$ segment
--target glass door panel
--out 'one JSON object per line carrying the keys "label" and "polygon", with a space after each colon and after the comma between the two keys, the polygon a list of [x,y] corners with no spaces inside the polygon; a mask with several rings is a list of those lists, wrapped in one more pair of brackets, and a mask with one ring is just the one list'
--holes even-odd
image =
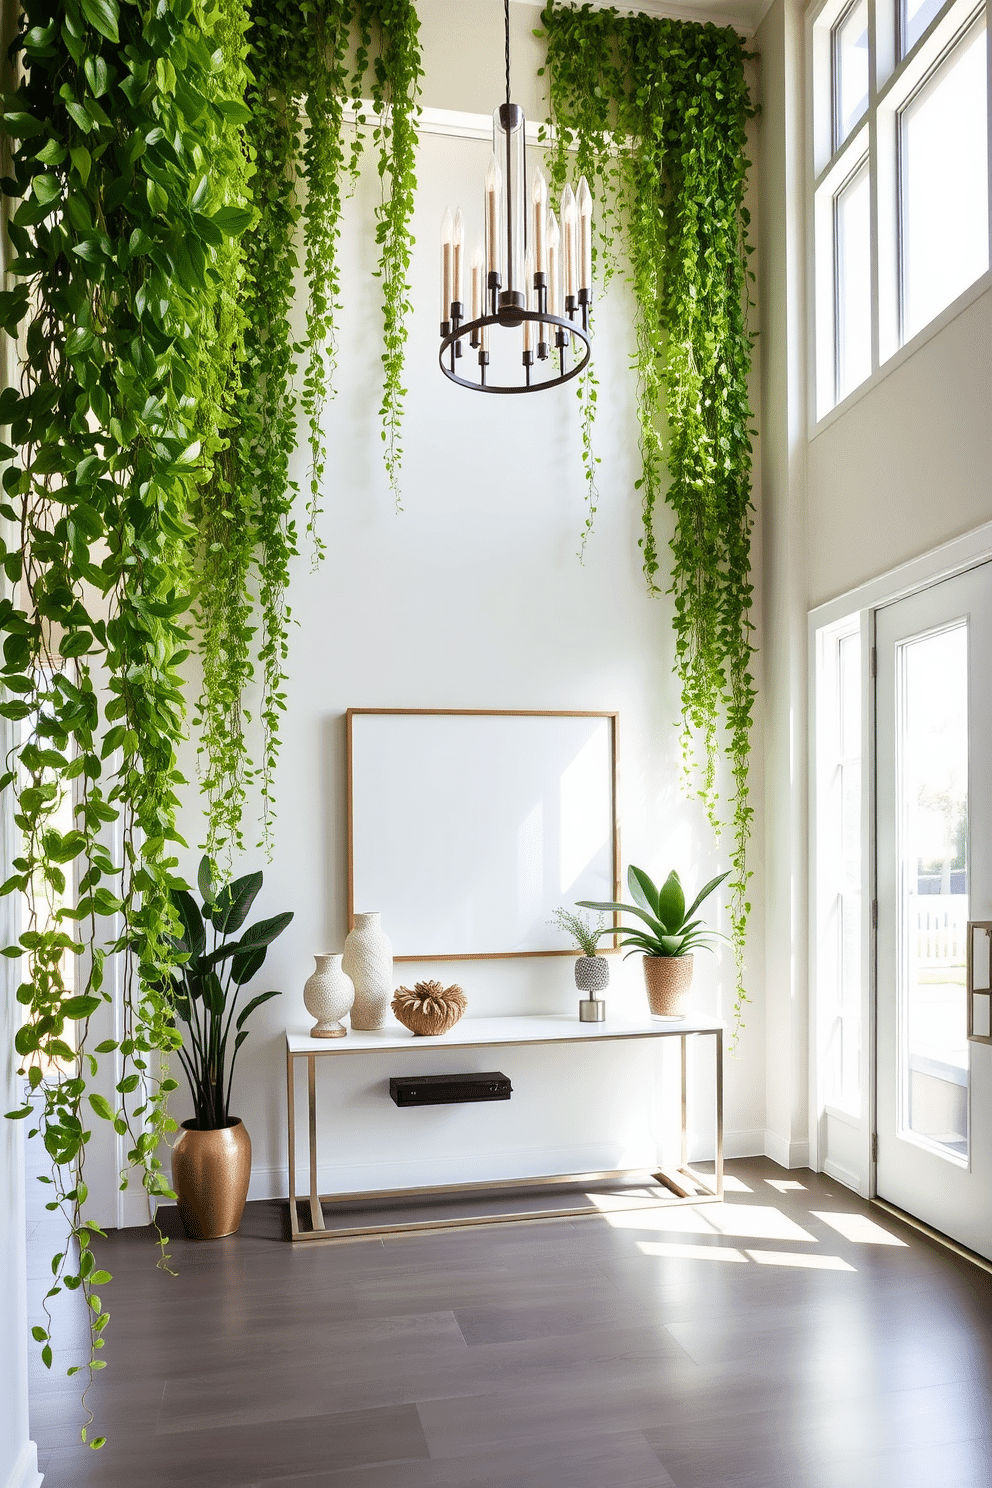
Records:
{"label": "glass door panel", "polygon": [[900,951],[898,971],[900,1092],[900,1131],[957,1160],[967,1160],[969,1071],[965,970],[968,909],[968,624],[963,620],[937,632],[904,640],[896,646],[897,710],[897,835]]}

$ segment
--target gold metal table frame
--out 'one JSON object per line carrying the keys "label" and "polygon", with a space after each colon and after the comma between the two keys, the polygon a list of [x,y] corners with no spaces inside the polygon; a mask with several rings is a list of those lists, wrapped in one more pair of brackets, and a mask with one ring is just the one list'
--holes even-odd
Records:
{"label": "gold metal table frame", "polygon": [[[479,1049],[677,1038],[681,1041],[681,1160],[677,1171],[660,1170],[650,1175],[673,1194],[664,1205],[721,1201],[723,1197],[723,1024],[709,1021],[675,1020],[629,1023],[614,1020],[597,1024],[582,1024],[575,1017],[540,1015],[486,1019],[463,1019],[449,1034],[436,1038],[415,1038],[397,1026],[370,1033],[349,1032],[346,1039],[317,1043],[305,1033],[286,1032],[290,1235],[291,1241],[330,1241],[431,1229],[566,1218],[603,1213],[593,1201],[572,1207],[541,1208],[403,1220],[327,1228],[322,1205],[339,1205],[351,1208],[390,1201],[436,1199],[455,1194],[484,1195],[487,1191],[607,1183],[646,1171],[643,1167],[592,1173],[580,1172],[409,1188],[318,1194],[316,1063],[319,1059],[447,1048]],[[715,1169],[712,1176],[698,1173],[687,1162],[687,1047],[689,1038],[712,1037],[715,1063]],[[297,1113],[296,1066],[303,1060],[307,1067],[309,1193],[298,1194],[296,1150]],[[658,1199],[645,1197],[643,1207],[658,1207]]]}

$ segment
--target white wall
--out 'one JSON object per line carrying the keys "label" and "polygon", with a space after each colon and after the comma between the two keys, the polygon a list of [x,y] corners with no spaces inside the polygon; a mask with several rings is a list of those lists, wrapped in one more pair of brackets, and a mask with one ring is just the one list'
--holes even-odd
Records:
{"label": "white wall", "polygon": [[928,336],[840,414],[813,432],[809,449],[809,562],[811,607],[844,592],[983,523],[992,516],[992,417],[992,289],[988,289]]}
{"label": "white wall", "polygon": [[[629,293],[618,281],[597,313],[599,515],[583,566],[575,556],[584,514],[577,401],[571,388],[520,398],[484,397],[454,388],[437,370],[437,230],[444,207],[463,205],[470,242],[481,225],[481,182],[490,143],[427,134],[420,149],[402,513],[395,513],[382,470],[378,432],[379,316],[370,223],[379,182],[368,171],[347,213],[342,243],[346,305],[340,322],[339,395],[326,416],[330,452],[323,530],[329,558],[315,575],[306,556],[294,565],[290,600],[295,618],[278,789],[278,841],[258,912],[295,909],[294,924],[272,949],[258,986],[281,986],[285,995],[260,1009],[240,1070],[238,1107],[254,1140],[254,1195],[285,1193],[283,1029],[308,1026],[301,993],[315,953],[340,949],[345,935],[344,710],[350,706],[618,709],[620,714],[620,802],[623,857],[663,876],[674,865],[692,886],[728,865],[697,806],[684,801],[680,787],[670,599],[647,597],[640,569],[638,471]],[[522,1102],[483,1112],[421,1113],[382,1129],[357,1092],[372,1077],[352,1069],[339,1077],[347,1115],[325,1117],[321,1184],[350,1188],[606,1163],[645,1145],[651,1115],[632,1053],[588,1064],[588,1080],[602,1095],[568,1104],[564,1089],[586,1056],[534,1051],[534,1079],[555,1092],[542,1125]],[[539,959],[442,963],[438,973],[465,986],[473,1014],[575,1009],[571,962]],[[760,1152],[764,1143],[761,885],[757,879],[749,977],[753,1000],[739,1051],[727,1067],[727,1151]],[[492,67],[472,66],[473,87],[452,97],[430,80],[445,77],[432,48],[463,46],[445,27],[451,5],[422,6],[428,77],[425,103],[487,112],[500,96],[501,37],[492,37]],[[733,982],[731,957],[698,957],[695,1009],[729,1016]],[[614,961],[611,1009],[642,1012],[639,965]],[[533,10],[513,6],[515,33],[534,24]],[[396,979],[407,981],[432,969],[403,964]],[[700,1075],[700,1126],[706,1128],[706,1076]],[[184,824],[191,843],[203,835],[193,812]],[[661,543],[671,534],[666,512],[658,519]],[[457,6],[458,21],[484,6]],[[760,823],[761,763],[754,778]],[[375,1078],[406,1071],[384,1063]],[[753,860],[762,861],[760,825]]]}
{"label": "white wall", "polygon": [[805,401],[803,259],[801,15],[793,0],[774,0],[755,37],[761,60],[761,104],[758,157],[761,296],[761,413],[764,657],[765,800],[764,837],[766,1069],[775,1072],[766,1089],[767,1153],[785,1166],[803,1165],[808,1159],[806,1075],[807,1018],[806,941],[805,613],[807,589],[805,542]]}

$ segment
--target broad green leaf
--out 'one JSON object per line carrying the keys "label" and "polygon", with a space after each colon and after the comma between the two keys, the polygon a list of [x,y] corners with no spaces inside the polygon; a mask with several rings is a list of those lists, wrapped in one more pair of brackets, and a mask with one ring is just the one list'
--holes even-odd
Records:
{"label": "broad green leaf", "polygon": [[240,1012],[236,1021],[236,1028],[241,1029],[248,1018],[255,1009],[272,998],[282,993],[277,990],[270,990],[252,999]]}
{"label": "broad green leaf", "polygon": [[730,869],[709,881],[699,893],[686,913],[686,918],[689,919],[708,896],[721,883],[729,877]]}
{"label": "broad green leaf", "polygon": [[658,890],[648,875],[642,870],[631,865],[628,869],[628,887],[635,902],[654,916],[658,916]]}
{"label": "broad green leaf", "polygon": [[670,934],[676,934],[681,928],[685,919],[685,898],[677,872],[673,869],[658,893],[658,917]]}
{"label": "broad green leaf", "polygon": [[251,981],[264,963],[267,952],[266,947],[259,947],[236,954],[232,961],[232,979],[236,985],[241,986]]}
{"label": "broad green leaf", "polygon": [[68,999],[62,1005],[62,1010],[65,1016],[72,1020],[78,1021],[90,1017],[99,1007],[102,1000],[98,997],[83,995],[79,995]]}
{"label": "broad green leaf", "polygon": [[259,871],[245,876],[222,888],[218,893],[211,917],[220,933],[225,934],[240,930],[262,885],[263,873]]}
{"label": "broad green leaf", "polygon": [[241,938],[240,944],[242,948],[256,947],[270,944],[282,933],[292,920],[295,912],[288,911],[260,922],[248,929]]}
{"label": "broad green leaf", "polygon": [[194,959],[202,955],[205,945],[205,929],[198,905],[192,895],[187,890],[175,890],[172,895],[183,929],[183,938],[186,948]]}
{"label": "broad green leaf", "polygon": [[118,26],[119,10],[116,0],[81,0],[82,10],[88,22],[102,35],[116,44],[120,39]]}

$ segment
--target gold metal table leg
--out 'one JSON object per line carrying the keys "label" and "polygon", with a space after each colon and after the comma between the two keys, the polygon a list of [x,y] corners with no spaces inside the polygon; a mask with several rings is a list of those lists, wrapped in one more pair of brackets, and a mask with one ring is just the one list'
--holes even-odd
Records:
{"label": "gold metal table leg", "polygon": [[289,1204],[291,1236],[293,1240],[299,1238],[300,1232],[296,1190],[295,1111],[295,1063],[292,1055],[287,1050],[287,1118],[288,1142]]}
{"label": "gold metal table leg", "polygon": [[316,1231],[323,1231],[325,1227],[318,1190],[317,1167],[317,1138],[315,1076],[316,1059],[310,1054],[307,1058],[308,1066],[309,1143],[310,1210],[312,1227]]}

